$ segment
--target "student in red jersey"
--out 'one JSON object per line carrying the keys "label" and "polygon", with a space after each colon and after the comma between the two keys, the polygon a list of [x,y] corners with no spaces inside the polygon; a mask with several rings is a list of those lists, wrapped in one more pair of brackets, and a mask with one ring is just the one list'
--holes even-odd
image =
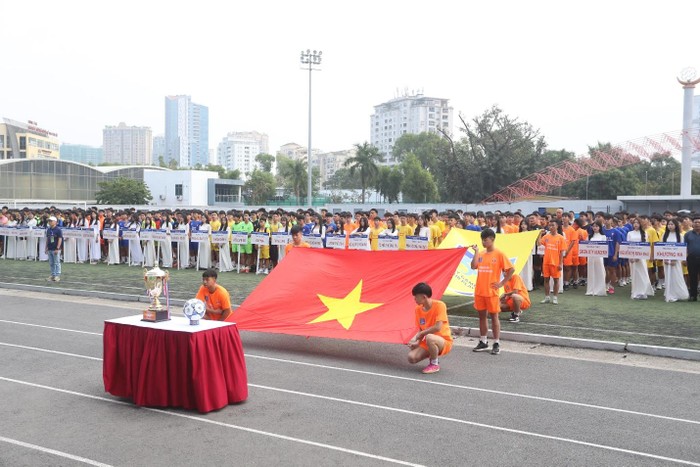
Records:
{"label": "student in red jersey", "polygon": [[446,306],[444,302],[432,299],[432,289],[427,283],[419,283],[412,288],[412,294],[416,303],[415,313],[418,332],[408,343],[410,350],[408,356],[409,363],[416,364],[429,357],[429,364],[421,371],[425,374],[437,373],[440,369],[438,358],[450,352],[453,342],[446,311]]}
{"label": "student in red jersey", "polygon": [[500,327],[499,314],[501,310],[499,296],[499,291],[512,277],[514,269],[508,257],[494,247],[495,235],[493,230],[487,228],[481,232],[481,240],[485,251],[480,252],[478,245],[471,245],[474,253],[470,268],[477,270],[477,276],[474,297],[474,307],[479,314],[480,330],[480,341],[473,351],[477,352],[489,350],[487,341],[488,327],[487,315],[491,317],[492,331],[494,343],[490,354],[496,355],[500,353]]}

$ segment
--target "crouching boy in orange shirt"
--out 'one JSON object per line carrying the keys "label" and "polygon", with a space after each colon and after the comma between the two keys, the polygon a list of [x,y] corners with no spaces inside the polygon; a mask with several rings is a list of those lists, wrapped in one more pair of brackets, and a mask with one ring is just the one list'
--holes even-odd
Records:
{"label": "crouching boy in orange shirt", "polygon": [[446,311],[446,306],[444,302],[432,299],[432,289],[427,283],[418,283],[412,290],[412,294],[417,305],[415,309],[416,321],[418,332],[408,343],[410,350],[408,356],[409,363],[415,364],[429,357],[429,364],[421,371],[425,374],[435,373],[440,370],[438,357],[445,355],[450,352],[453,342]]}
{"label": "crouching boy in orange shirt", "polygon": [[504,292],[500,298],[501,312],[511,312],[510,322],[519,322],[521,313],[529,308],[531,304],[528,291],[523,282],[521,277],[517,274],[513,274],[510,280],[504,284]]}

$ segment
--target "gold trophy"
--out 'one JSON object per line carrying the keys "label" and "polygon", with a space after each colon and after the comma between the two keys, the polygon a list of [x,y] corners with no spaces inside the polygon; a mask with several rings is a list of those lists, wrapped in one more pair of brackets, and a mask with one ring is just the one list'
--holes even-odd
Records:
{"label": "gold trophy", "polygon": [[[169,273],[156,266],[150,270],[144,269],[144,280],[147,294],[151,301],[148,309],[144,310],[142,321],[156,322],[170,320],[169,303],[169,294],[168,287]],[[159,301],[161,296],[165,297],[166,304],[164,305]]]}

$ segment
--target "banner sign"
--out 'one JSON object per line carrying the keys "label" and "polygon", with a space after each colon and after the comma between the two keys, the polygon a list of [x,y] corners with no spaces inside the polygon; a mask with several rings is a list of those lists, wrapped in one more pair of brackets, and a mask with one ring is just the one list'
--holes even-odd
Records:
{"label": "banner sign", "polygon": [[26,226],[18,226],[14,228],[16,229],[16,235],[19,237],[28,237],[30,234],[30,227]]}
{"label": "banner sign", "polygon": [[366,233],[365,235],[361,234],[351,234],[349,238],[349,249],[354,250],[365,250],[369,249],[369,237]]}
{"label": "banner sign", "polygon": [[251,244],[255,245],[264,246],[269,245],[270,239],[270,235],[266,232],[251,232]]}
{"label": "banner sign", "polygon": [[167,235],[167,230],[165,229],[154,229],[153,228],[152,233],[153,240],[161,242],[167,241],[168,240]]}
{"label": "banner sign", "polygon": [[41,238],[45,236],[46,234],[46,228],[36,227],[31,230],[30,235],[31,238]]}
{"label": "banner sign", "polygon": [[686,260],[687,254],[687,243],[658,242],[654,244],[654,259],[663,260],[679,260],[683,261]]}
{"label": "banner sign", "polygon": [[285,246],[290,242],[291,238],[288,232],[272,232],[271,243],[272,245]]}
{"label": "banner sign", "polygon": [[428,250],[428,237],[412,236],[406,236],[406,250]]}
{"label": "banner sign", "polygon": [[139,233],[135,230],[125,230],[123,231],[122,232],[122,239],[127,240],[139,240]]}
{"label": "banner sign", "polygon": [[104,239],[110,240],[113,239],[117,239],[118,237],[118,232],[116,229],[104,228],[102,234]]}
{"label": "banner sign", "polygon": [[307,243],[313,248],[323,248],[323,241],[321,237],[321,234],[309,234],[303,236],[303,241]]}
{"label": "banner sign", "polygon": [[651,256],[651,246],[649,242],[621,242],[620,244],[618,257],[621,258],[640,259],[649,260]]}
{"label": "banner sign", "polygon": [[229,239],[229,232],[227,231],[216,231],[211,233],[211,240],[213,244],[224,244],[228,243]]}
{"label": "banner sign", "polygon": [[235,245],[244,245],[248,244],[248,233],[244,232],[232,231],[231,234],[231,243]]}
{"label": "banner sign", "polygon": [[608,257],[608,243],[600,241],[579,241],[579,257]]}
{"label": "banner sign", "polygon": [[61,228],[62,234],[64,239],[75,238],[79,238],[81,237],[81,233],[78,228],[67,227],[63,227]]}
{"label": "banner sign", "polygon": [[326,245],[328,248],[341,249],[345,249],[345,245],[346,237],[344,234],[326,234]]}
{"label": "banner sign", "polygon": [[144,241],[148,241],[153,240],[153,231],[150,229],[142,229],[140,232],[140,240]]}
{"label": "banner sign", "polygon": [[209,240],[209,232],[207,231],[200,231],[196,230],[191,232],[190,238],[192,242],[208,242]]}
{"label": "banner sign", "polygon": [[379,236],[377,240],[378,250],[385,251],[394,251],[398,250],[399,241],[398,237],[383,236]]}
{"label": "banner sign", "polygon": [[186,242],[187,240],[187,231],[183,229],[174,229],[170,231],[171,239],[171,240],[175,242]]}
{"label": "banner sign", "polygon": [[96,233],[93,227],[84,227],[80,228],[81,233],[81,237],[79,238],[90,240],[94,240],[96,235]]}
{"label": "banner sign", "polygon": [[[545,246],[541,244],[538,244],[537,247],[536,254],[542,256],[544,256],[545,252]],[[579,254],[579,256],[584,256],[580,254]],[[607,256],[607,253],[606,254]]]}

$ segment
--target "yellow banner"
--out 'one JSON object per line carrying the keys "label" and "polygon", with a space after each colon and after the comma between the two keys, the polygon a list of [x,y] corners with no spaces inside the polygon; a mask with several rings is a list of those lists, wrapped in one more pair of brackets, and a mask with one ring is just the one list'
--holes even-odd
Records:
{"label": "yellow banner", "polygon": [[[496,234],[495,247],[507,255],[514,267],[516,273],[520,273],[531,255],[536,241],[539,236],[540,230],[509,234]],[[475,287],[477,271],[471,269],[471,263],[473,256],[473,250],[469,249],[462,259],[452,279],[444,293],[445,295],[462,296],[473,296]],[[476,244],[483,250],[481,241],[480,232],[453,228],[438,248],[440,249],[466,247]]]}

